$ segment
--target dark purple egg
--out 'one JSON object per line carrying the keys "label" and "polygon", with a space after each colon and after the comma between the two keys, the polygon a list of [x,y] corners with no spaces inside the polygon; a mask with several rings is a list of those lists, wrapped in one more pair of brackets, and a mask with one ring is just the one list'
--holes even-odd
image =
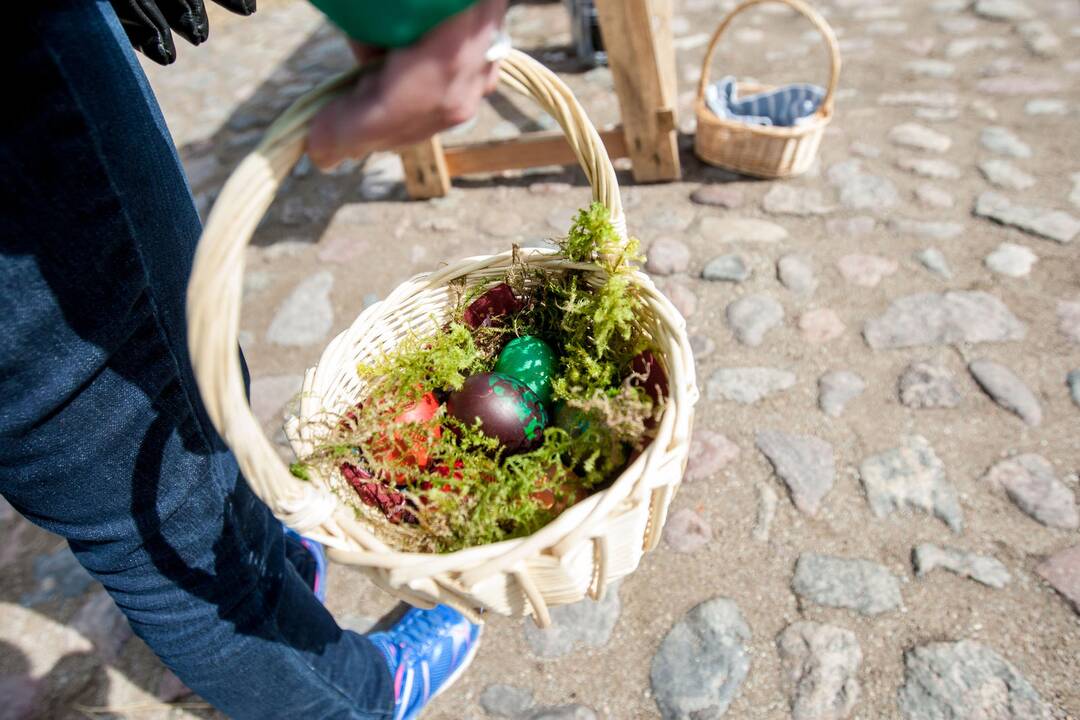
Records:
{"label": "dark purple egg", "polygon": [[543,431],[548,421],[547,414],[538,396],[523,383],[516,379],[500,373],[485,373],[468,377],[461,389],[452,393],[446,403],[448,413],[453,417],[471,426],[480,419],[482,432],[491,437],[497,438],[507,451],[512,453],[534,449],[543,442]]}

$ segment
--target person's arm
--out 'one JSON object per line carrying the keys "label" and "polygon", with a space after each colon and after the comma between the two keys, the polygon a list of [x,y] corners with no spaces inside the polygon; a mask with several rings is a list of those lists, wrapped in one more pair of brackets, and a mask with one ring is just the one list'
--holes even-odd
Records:
{"label": "person's arm", "polygon": [[[497,66],[486,57],[505,16],[507,0],[480,0],[474,4],[465,0],[399,0],[395,3],[330,0],[315,0],[315,5],[340,9],[349,6],[352,15],[330,18],[343,26],[353,39],[353,48],[360,62],[384,55],[384,64],[375,72],[365,76],[350,93],[332,102],[314,118],[309,135],[308,152],[313,162],[322,169],[330,168],[347,158],[359,158],[373,151],[416,143],[474,116],[482,97],[493,90],[497,79]],[[427,12],[413,16],[405,15],[407,10],[430,5]],[[444,12],[460,6],[469,6],[443,19],[436,6]],[[362,43],[361,38],[377,39],[380,44]],[[364,29],[353,24],[371,21]]]}

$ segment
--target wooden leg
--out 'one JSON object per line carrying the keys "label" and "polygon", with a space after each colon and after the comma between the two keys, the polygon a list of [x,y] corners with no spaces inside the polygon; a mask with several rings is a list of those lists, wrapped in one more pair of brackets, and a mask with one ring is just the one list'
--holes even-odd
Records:
{"label": "wooden leg", "polygon": [[671,34],[672,0],[596,0],[601,32],[620,105],[623,125],[634,178],[641,182],[677,180],[681,176],[675,119],[676,93],[675,60]]}
{"label": "wooden leg", "polygon": [[426,141],[398,150],[404,167],[406,190],[411,199],[426,199],[446,196],[450,189],[450,179],[441,143],[437,136]]}

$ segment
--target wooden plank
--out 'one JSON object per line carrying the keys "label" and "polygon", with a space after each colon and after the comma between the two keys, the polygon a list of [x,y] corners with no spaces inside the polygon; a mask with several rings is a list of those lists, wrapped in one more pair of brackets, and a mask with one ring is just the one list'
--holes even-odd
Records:
{"label": "wooden plank", "polygon": [[620,106],[626,141],[635,180],[643,182],[676,180],[681,176],[674,109],[676,105],[675,60],[670,25],[672,14],[672,0],[596,0],[602,37]]}
{"label": "wooden plank", "polygon": [[450,189],[450,178],[441,142],[438,137],[433,137],[428,140],[399,150],[404,170],[406,190],[411,199],[426,199],[446,196]]}
{"label": "wooden plank", "polygon": [[[535,132],[509,139],[456,146],[449,146],[444,149],[446,167],[450,176],[454,177],[476,173],[483,173],[550,165],[569,165],[577,163],[577,159],[561,131],[548,132]],[[612,159],[628,156],[622,127],[598,132],[609,154]]]}

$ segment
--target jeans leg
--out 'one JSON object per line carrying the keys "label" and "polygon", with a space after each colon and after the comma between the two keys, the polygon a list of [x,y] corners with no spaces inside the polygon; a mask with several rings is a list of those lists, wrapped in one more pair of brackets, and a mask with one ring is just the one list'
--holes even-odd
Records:
{"label": "jeans leg", "polygon": [[45,0],[18,4],[25,20],[0,49],[15,82],[8,87],[10,110],[0,115],[0,492],[28,519],[67,538],[78,559],[107,589],[139,635],[183,681],[231,717],[386,718],[392,710],[391,679],[380,653],[365,637],[340,629],[287,560],[281,526],[239,476],[236,463],[212,428],[199,401],[186,351],[184,294],[200,226],[178,159],[157,106],[107,1]]}

